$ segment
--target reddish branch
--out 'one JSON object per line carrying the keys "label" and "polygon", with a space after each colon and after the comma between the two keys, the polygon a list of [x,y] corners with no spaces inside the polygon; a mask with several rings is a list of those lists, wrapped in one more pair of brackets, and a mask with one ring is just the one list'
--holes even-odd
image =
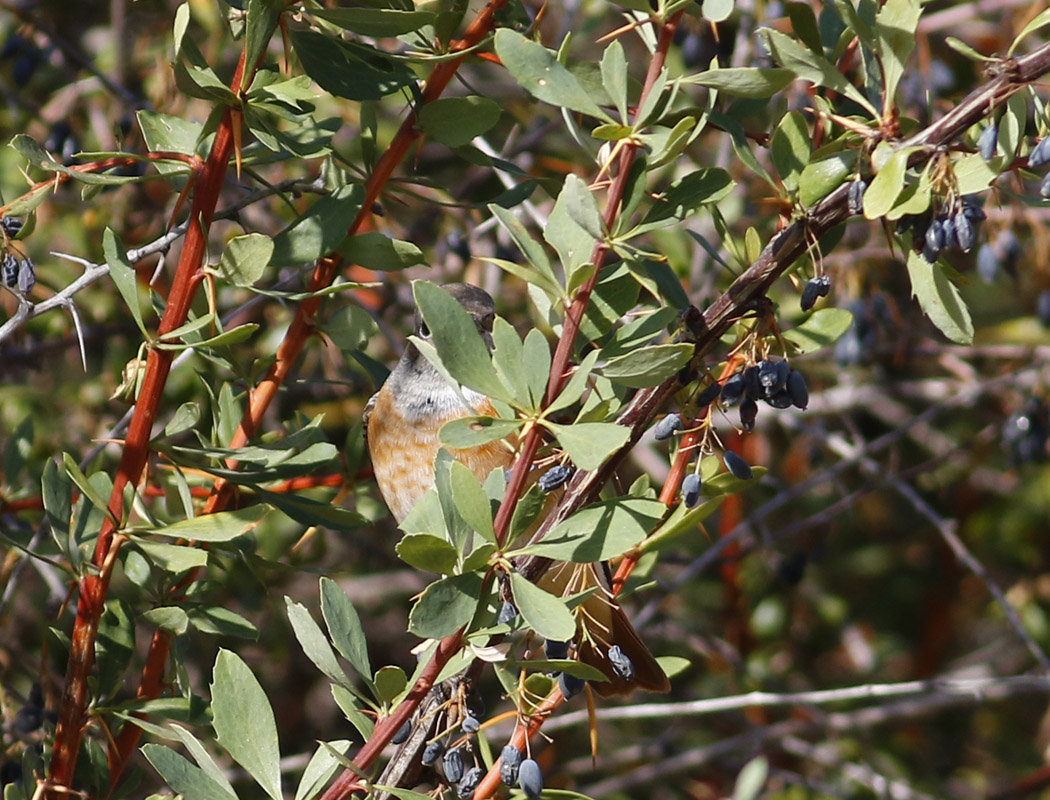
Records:
{"label": "reddish branch", "polygon": [[[72,780],[83,734],[88,693],[88,677],[92,667],[99,621],[104,610],[112,571],[120,544],[116,527],[123,523],[125,487],[138,485],[149,455],[149,441],[163,395],[163,390],[175,351],[152,348],[149,352],[140,394],[129,427],[108,506],[109,513],[99,534],[92,562],[95,572],[85,575],[80,582],[77,614],[72,633],[70,653],[48,781],[48,797],[64,797],[72,787]],[[186,237],[163,314],[158,327],[158,337],[184,325],[201,276],[201,266],[206,253],[207,233],[225,177],[232,148],[230,114],[228,109],[217,129],[211,152],[200,171],[194,195]],[[231,85],[240,86],[245,67],[243,49]],[[111,752],[111,767],[116,766],[118,776],[124,760],[115,761]]]}
{"label": "reddish branch", "polygon": [[[250,393],[248,407],[230,444],[231,450],[244,446],[257,431],[263,417],[312,333],[322,297],[314,296],[303,300],[277,352],[275,362],[267,374]],[[365,197],[360,210],[348,231],[348,236],[359,232],[370,218],[372,208],[397,166],[421,134],[416,128],[417,112],[415,108],[407,117],[366,182]],[[391,718],[401,720],[394,726],[381,722],[370,740],[358,755],[354,762],[361,768],[367,768],[400,725],[411,714],[430,688],[425,682],[432,680],[459,646],[459,637],[450,637],[438,649],[424,676]],[[161,691],[171,642],[168,632],[158,629],[154,634],[137,695],[141,699],[156,697]],[[466,50],[476,45],[495,28],[494,15],[507,0],[491,0],[464,32],[463,38],[450,46],[452,51]],[[110,755],[111,785],[115,784],[142,734],[136,725],[126,725],[119,736],[115,752]],[[466,56],[441,63],[432,70],[422,94],[422,105],[441,96]],[[341,257],[332,253],[318,262],[311,280],[310,291],[317,291],[329,285],[342,265]],[[227,507],[233,498],[235,486],[219,479],[202,513],[214,513]],[[180,592],[196,577],[193,573],[179,585]],[[230,460],[226,465],[232,469],[237,462]],[[348,781],[352,772],[344,776]]]}

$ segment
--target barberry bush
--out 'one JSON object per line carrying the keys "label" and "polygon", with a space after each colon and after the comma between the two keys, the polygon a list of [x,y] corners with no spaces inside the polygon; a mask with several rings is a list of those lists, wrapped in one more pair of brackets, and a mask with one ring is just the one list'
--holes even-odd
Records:
{"label": "barberry bush", "polygon": [[[7,5],[0,15],[0,65],[10,146],[0,150],[2,465],[0,477],[0,774],[5,800],[42,796],[234,798],[453,797],[1003,797],[1044,790],[1048,782],[1042,734],[1050,677],[1050,570],[1044,542],[1049,514],[1050,278],[1048,251],[1050,13],[1028,4],[741,0],[582,2],[224,2]],[[505,439],[517,449],[514,467],[480,482],[444,452],[435,463],[436,485],[398,530],[378,498],[362,433],[362,410],[404,345],[416,307],[431,335],[417,345],[454,383],[489,395],[498,415],[446,424],[441,440],[450,450]],[[557,597],[536,584],[552,561],[599,565],[672,682],[669,694],[602,698],[603,675],[577,660],[583,597]],[[491,350],[440,284],[466,280],[497,298]],[[632,662],[615,646],[606,655],[617,676],[630,676]]]}

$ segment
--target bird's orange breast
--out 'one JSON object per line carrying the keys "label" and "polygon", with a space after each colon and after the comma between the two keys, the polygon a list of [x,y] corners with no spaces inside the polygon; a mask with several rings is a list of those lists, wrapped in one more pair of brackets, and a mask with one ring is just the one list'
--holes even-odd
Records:
{"label": "bird's orange breast", "polygon": [[[487,398],[472,411],[464,408],[408,419],[399,406],[392,392],[384,385],[377,395],[368,422],[367,438],[376,480],[383,498],[397,522],[401,523],[421,497],[434,485],[434,460],[441,446],[438,436],[441,427],[448,421],[474,414],[496,416],[496,412]],[[494,441],[474,448],[462,449],[448,448],[451,455],[469,468],[482,483],[496,467],[509,468],[513,454],[504,442]]]}

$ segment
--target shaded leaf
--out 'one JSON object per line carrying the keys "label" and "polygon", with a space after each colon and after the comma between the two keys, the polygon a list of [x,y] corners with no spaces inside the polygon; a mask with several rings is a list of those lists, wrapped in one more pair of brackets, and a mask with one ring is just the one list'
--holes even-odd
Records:
{"label": "shaded leaf", "polygon": [[411,610],[409,621],[409,631],[420,638],[442,638],[452,634],[469,623],[478,607],[482,583],[481,577],[474,573],[446,577],[432,584],[426,588]]}
{"label": "shaded leaf", "polygon": [[365,634],[357,612],[346,593],[330,578],[322,577],[320,581],[321,611],[333,643],[338,651],[351,665],[358,675],[366,679],[371,675],[371,670]]}
{"label": "shaded leaf", "polygon": [[597,469],[612,453],[627,442],[631,432],[630,428],[612,423],[587,422],[570,425],[560,425],[544,420],[543,424],[553,432],[558,439],[559,444],[566,450],[577,467],[587,470]]}
{"label": "shaded leaf", "polygon": [[971,344],[973,340],[974,330],[970,313],[956,286],[948,280],[943,269],[938,264],[930,264],[919,254],[909,250],[907,265],[913,295],[918,301],[924,312],[948,339],[959,344]]}
{"label": "shaded leaf", "polygon": [[537,633],[547,639],[555,641],[570,641],[576,633],[576,620],[562,600],[535,585],[516,572],[510,572],[509,576],[511,591],[515,605],[525,622]]}
{"label": "shaded leaf", "polygon": [[666,506],[658,501],[638,498],[617,498],[586,507],[562,522],[544,536],[541,541],[527,546],[518,552],[577,563],[588,563],[607,560],[621,555],[640,543],[668,512]]}

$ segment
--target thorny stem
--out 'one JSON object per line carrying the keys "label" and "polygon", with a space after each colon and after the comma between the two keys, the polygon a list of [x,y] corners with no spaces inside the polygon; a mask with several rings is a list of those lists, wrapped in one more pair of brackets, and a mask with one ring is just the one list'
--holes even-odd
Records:
{"label": "thorny stem", "polygon": [[[242,447],[256,432],[264,414],[291,370],[314,327],[314,319],[322,300],[315,295],[302,302],[290,327],[278,349],[274,365],[249,395],[249,405],[230,444],[231,449]],[[455,634],[442,642],[420,680],[391,717],[377,727],[371,738],[355,759],[355,765],[362,769],[367,769],[391,737],[425,697],[431,683],[447,661],[459,648],[461,634]],[[396,167],[421,134],[416,128],[416,108],[406,118],[366,183],[364,201],[348,232],[350,236],[360,231],[369,220],[373,203],[378,199]],[[139,697],[155,697],[159,693],[170,647],[170,637],[159,629],[154,635],[140,682]],[[467,50],[479,43],[494,27],[494,15],[508,0],[491,0],[466,30],[461,40],[452,44],[452,51]],[[441,95],[467,56],[436,65],[427,81],[422,94],[422,105]],[[317,291],[329,285],[342,265],[339,255],[330,255],[318,261],[308,291]],[[214,513],[225,508],[234,496],[232,485],[220,479],[216,483],[202,513]],[[123,769],[140,736],[138,726],[128,725],[122,732],[114,762]],[[357,788],[357,775],[348,771],[340,777],[324,797],[329,798],[336,787],[347,794]],[[195,578],[195,571],[181,584],[182,588]],[[231,459],[226,465],[232,469],[237,463]]]}
{"label": "thorny stem", "polygon": [[[144,470],[149,452],[149,442],[174,354],[171,350],[152,348],[149,352],[140,394],[131,420],[108,506],[109,513],[100,531],[92,562],[96,573],[83,576],[80,583],[77,615],[73,629],[64,691],[61,703],[46,795],[54,799],[70,788],[83,734],[88,691],[88,677],[93,664],[96,638],[120,541],[115,539],[116,529],[111,519],[123,520],[126,487],[136,485]],[[200,268],[206,252],[207,233],[225,177],[232,144],[228,111],[218,126],[211,152],[201,171],[197,190],[194,195],[186,238],[164,311],[158,327],[158,336],[184,325],[200,277]],[[238,87],[245,69],[245,55],[243,47],[232,83]]]}

